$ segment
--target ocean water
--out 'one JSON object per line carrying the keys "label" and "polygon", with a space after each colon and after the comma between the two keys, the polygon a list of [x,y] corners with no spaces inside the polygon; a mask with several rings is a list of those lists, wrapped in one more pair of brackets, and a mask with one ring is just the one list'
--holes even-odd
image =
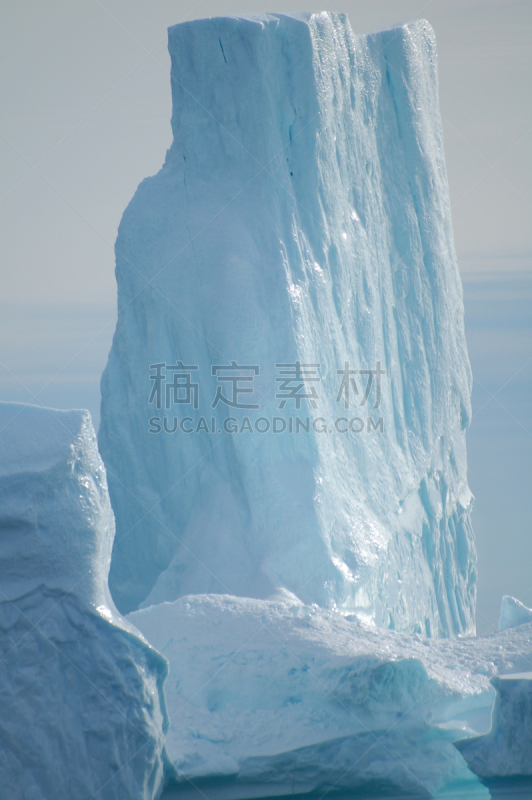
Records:
{"label": "ocean water", "polygon": [[190,783],[169,787],[164,791],[161,800],[253,800],[260,798],[264,800],[287,800],[292,797],[301,800],[429,800],[493,800],[530,800],[532,796],[532,779],[519,777],[512,779],[501,779],[491,782],[489,787],[483,785],[479,782],[473,787],[449,786],[435,795],[425,794],[398,794],[385,787],[370,787],[350,792],[336,792],[332,789],[325,789],[321,791],[304,794],[272,795],[260,794],[260,788],[256,787],[256,793],[246,793],[244,787],[236,787],[232,778],[224,778],[194,781],[194,784]]}
{"label": "ocean water", "polygon": [[506,262],[501,258],[501,270],[494,272],[468,276],[463,279],[466,335],[473,375],[472,420],[467,436],[469,486],[475,497],[472,519],[478,558],[477,635],[487,635],[497,630],[501,599],[504,594],[515,596],[528,607],[532,606],[532,580],[529,566],[532,560],[532,505],[529,500],[532,469],[532,300],[532,270],[501,271]]}

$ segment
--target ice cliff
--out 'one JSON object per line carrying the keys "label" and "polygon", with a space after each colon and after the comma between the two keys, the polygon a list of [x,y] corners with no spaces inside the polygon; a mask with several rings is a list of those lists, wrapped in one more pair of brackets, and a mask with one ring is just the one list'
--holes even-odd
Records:
{"label": "ice cliff", "polygon": [[283,588],[305,603],[349,613],[384,627],[432,636],[473,632],[476,572],[466,468],[465,431],[469,421],[471,376],[464,335],[462,293],[454,248],[438,101],[436,48],[433,31],[424,20],[371,35],[354,35],[344,14],[314,13],[218,18],[180,24],[170,29],[174,140],[160,173],[142,182],[124,214],[117,239],[118,324],[102,384],[102,418],[99,439],[118,525],[109,582],[121,612],[193,593],[219,593],[264,598]]}
{"label": "ice cliff", "polygon": [[114,521],[108,495],[104,468],[98,453],[90,415],[82,411],[58,411],[14,404],[0,404],[0,643],[2,678],[0,689],[0,793],[11,800],[69,800],[96,796],[106,800],[152,800],[160,795],[167,762],[164,739],[167,723],[163,687],[168,665],[133,626],[119,615],[110,597],[107,582],[114,531]]}

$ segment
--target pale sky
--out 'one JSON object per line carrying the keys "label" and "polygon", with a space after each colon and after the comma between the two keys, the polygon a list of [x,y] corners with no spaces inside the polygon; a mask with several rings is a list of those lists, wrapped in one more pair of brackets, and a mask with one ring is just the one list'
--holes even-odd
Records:
{"label": "pale sky", "polygon": [[115,287],[113,246],[120,217],[141,179],[159,170],[171,140],[170,121],[171,103],[166,28],[181,21],[208,16],[266,11],[333,10],[347,12],[354,31],[362,33],[424,16],[434,27],[438,43],[441,103],[456,245],[465,285],[467,337],[476,381],[473,399],[475,415],[469,437],[470,483],[477,498],[474,520],[479,556],[479,630],[486,631],[496,622],[501,592],[513,593],[532,606],[532,516],[528,496],[532,495],[532,416],[530,404],[532,339],[532,102],[532,3],[528,0],[347,0],[334,3],[284,0],[281,7],[268,8],[256,0],[3,0],[0,10],[1,109],[0,130],[0,246],[1,250],[0,399],[42,403],[58,407],[88,407],[98,419],[99,383],[114,328]]}

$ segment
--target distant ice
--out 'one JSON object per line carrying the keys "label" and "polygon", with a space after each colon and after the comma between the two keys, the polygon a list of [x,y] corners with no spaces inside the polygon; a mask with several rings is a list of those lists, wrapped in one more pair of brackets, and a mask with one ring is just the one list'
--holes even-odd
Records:
{"label": "distant ice", "polygon": [[528,608],[516,598],[505,595],[502,599],[499,623],[499,630],[504,630],[528,623],[532,622],[532,609]]}

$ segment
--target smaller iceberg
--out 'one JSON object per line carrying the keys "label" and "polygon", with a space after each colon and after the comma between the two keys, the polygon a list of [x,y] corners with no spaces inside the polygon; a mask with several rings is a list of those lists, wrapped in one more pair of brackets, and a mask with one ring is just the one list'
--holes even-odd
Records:
{"label": "smaller iceberg", "polygon": [[527,608],[526,606],[514,597],[505,595],[502,599],[499,623],[499,630],[503,631],[512,628],[528,623],[532,622],[532,609]]}
{"label": "smaller iceberg", "polygon": [[497,787],[501,779],[512,779],[515,786],[528,787],[528,797],[532,796],[532,672],[503,675],[492,678],[491,682],[497,692],[492,717],[492,726],[489,734],[457,742],[456,746],[467,762],[470,769],[487,785]]}
{"label": "smaller iceberg", "polygon": [[305,604],[286,590],[267,600],[226,595],[190,595],[131,613],[128,617],[169,660],[170,671],[165,690],[171,723],[166,740],[177,774],[176,785],[168,786],[163,797],[196,798],[203,792],[212,800],[336,792],[357,792],[432,797],[445,790],[454,798],[462,791],[475,792],[486,799],[489,795],[452,744],[457,740],[488,733],[495,692],[489,678],[507,672],[527,669],[532,652],[528,625],[480,639],[430,639],[381,629],[362,622],[354,615],[345,615]]}
{"label": "smaller iceberg", "polygon": [[168,663],[115,608],[106,584],[114,535],[114,519],[110,505],[104,468],[99,455],[90,415],[85,411],[63,411],[0,403],[0,649],[2,664],[0,695],[0,794],[10,800],[68,800],[93,797],[108,800],[152,800],[160,796],[168,764],[164,736],[167,724],[163,687]]}

